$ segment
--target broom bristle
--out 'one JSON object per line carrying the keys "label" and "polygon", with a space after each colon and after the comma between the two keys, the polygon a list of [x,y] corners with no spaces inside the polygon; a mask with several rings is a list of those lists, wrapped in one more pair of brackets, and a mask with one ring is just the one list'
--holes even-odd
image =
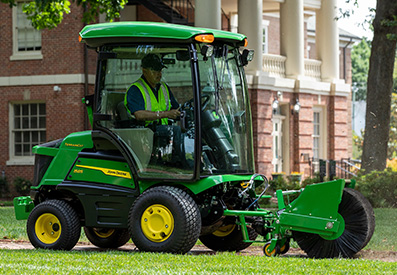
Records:
{"label": "broom bristle", "polygon": [[330,258],[339,257],[350,258],[364,247],[369,241],[373,233],[375,224],[373,212],[372,208],[368,201],[356,190],[345,188],[342,196],[342,200],[339,206],[338,212],[343,218],[345,222],[345,229],[341,236],[334,240],[327,240],[316,234],[293,231],[293,237],[296,241],[301,249],[306,252],[309,257],[316,258]]}

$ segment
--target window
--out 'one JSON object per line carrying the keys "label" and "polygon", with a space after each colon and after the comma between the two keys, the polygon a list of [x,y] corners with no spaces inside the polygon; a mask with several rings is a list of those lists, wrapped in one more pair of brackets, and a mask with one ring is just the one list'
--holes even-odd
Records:
{"label": "window", "polygon": [[273,130],[272,134],[273,138],[273,147],[272,145],[273,157],[272,162],[273,168],[273,172],[282,172],[283,166],[283,129],[282,131],[283,125],[283,121],[286,117],[279,115],[273,115],[272,121],[273,123]]}
{"label": "window", "polygon": [[269,21],[267,20],[263,20],[262,23],[263,38],[262,45],[262,52],[263,54],[267,54],[268,52],[268,31]]}
{"label": "window", "polygon": [[315,168],[315,172],[317,172],[319,167],[319,160],[322,159],[326,159],[326,155],[325,155],[327,150],[326,147],[326,129],[325,125],[327,125],[326,122],[323,108],[319,107],[315,107],[314,109],[313,107],[313,136],[312,134],[313,142],[313,163]]}
{"label": "window", "polygon": [[35,29],[31,24],[30,20],[27,19],[27,15],[23,13],[23,6],[26,2],[19,2],[13,9],[13,56],[9,59],[13,60],[36,59],[42,59],[41,50],[41,31]]}
{"label": "window", "polygon": [[19,103],[11,105],[11,119],[10,126],[11,134],[10,159],[16,160],[14,159],[32,156],[32,147],[45,142],[46,140],[46,107],[45,103]]}
{"label": "window", "polygon": [[313,115],[313,156],[315,159],[319,159],[320,155],[320,112],[314,112]]}

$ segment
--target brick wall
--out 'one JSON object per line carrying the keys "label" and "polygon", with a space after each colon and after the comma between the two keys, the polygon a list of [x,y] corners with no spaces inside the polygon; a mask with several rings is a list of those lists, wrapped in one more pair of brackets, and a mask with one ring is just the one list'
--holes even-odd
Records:
{"label": "brick wall", "polygon": [[268,53],[271,54],[280,55],[280,22],[279,18],[270,16],[264,16],[263,19],[269,21],[268,34]]}
{"label": "brick wall", "polygon": [[[279,101],[280,106],[283,106],[281,115],[285,116],[283,123],[286,124],[289,130],[289,137],[284,134],[283,139],[288,139],[288,142],[284,141],[283,144],[289,144],[288,148],[283,148],[286,155],[290,158],[284,158],[284,166],[290,166],[290,172],[303,172],[305,177],[310,176],[310,169],[309,162],[303,159],[302,154],[308,154],[309,157],[313,157],[313,108],[320,107],[324,112],[326,124],[322,123],[321,126],[326,127],[325,136],[326,147],[327,151],[324,153],[323,158],[328,159],[337,159],[346,158],[350,155],[349,146],[349,102],[346,97],[334,96],[321,96],[312,94],[302,93],[297,94],[284,92]],[[250,93],[253,121],[254,151],[256,167],[257,172],[270,176],[273,171],[272,158],[273,158],[272,151],[273,142],[272,133],[272,109],[271,105],[276,95],[276,91],[251,89]],[[290,113],[290,109],[296,101],[298,97],[301,105],[301,109],[298,115]]]}
{"label": "brick wall", "polygon": [[12,10],[6,4],[0,4],[0,15],[2,19],[6,24],[1,25],[1,40],[0,62],[2,65],[0,68],[0,76],[40,75],[55,74],[74,74],[83,72],[83,47],[78,41],[78,34],[83,27],[83,24],[80,19],[82,14],[82,7],[79,8],[74,5],[71,6],[71,14],[65,16],[64,21],[55,29],[42,31],[42,50],[43,60],[27,60],[9,61],[12,54],[13,43],[12,34]]}
{"label": "brick wall", "polygon": [[[41,101],[46,103],[46,137],[47,141],[64,137],[73,132],[85,130],[85,107],[80,100],[84,97],[84,84],[62,84],[52,83],[48,85],[6,86],[0,86],[0,111],[2,115],[0,119],[0,137],[3,142],[0,145],[0,172],[4,171],[5,175],[10,183],[18,176],[29,180],[33,180],[33,165],[7,165],[6,162],[10,159],[9,152],[10,129],[9,120],[9,114],[10,104],[17,102]],[[42,51],[43,58],[39,60],[25,60],[11,61],[13,43],[12,36],[12,10],[7,5],[0,3],[0,16],[5,24],[1,24],[0,31],[0,77],[72,74],[84,74],[84,45],[78,42],[78,34],[84,25],[81,21],[82,8],[71,5],[71,14],[65,16],[63,23],[53,30],[42,30]],[[95,74],[96,66],[96,51],[88,50],[88,74]],[[62,88],[61,92],[54,92],[53,87],[56,85]],[[89,85],[89,95],[94,92],[93,85]]]}

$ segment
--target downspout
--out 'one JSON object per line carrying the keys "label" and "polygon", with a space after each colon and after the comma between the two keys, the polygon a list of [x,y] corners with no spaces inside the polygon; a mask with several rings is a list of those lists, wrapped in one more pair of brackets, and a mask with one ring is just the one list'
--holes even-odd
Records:
{"label": "downspout", "polygon": [[346,50],[349,45],[353,43],[352,42],[353,38],[350,38],[350,40],[343,48],[343,77],[345,81],[347,81],[346,70]]}

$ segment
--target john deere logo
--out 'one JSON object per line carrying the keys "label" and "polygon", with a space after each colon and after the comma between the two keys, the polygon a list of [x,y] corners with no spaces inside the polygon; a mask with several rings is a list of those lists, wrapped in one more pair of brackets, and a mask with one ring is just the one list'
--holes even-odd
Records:
{"label": "john deere logo", "polygon": [[77,144],[65,143],[65,146],[71,147],[75,147],[80,148],[84,146],[83,144]]}
{"label": "john deere logo", "polygon": [[[76,167],[84,168],[88,169],[97,170],[102,172],[106,175],[119,177],[129,179],[131,179],[131,177],[130,173],[125,171],[112,169],[98,167],[81,165],[76,165]],[[77,170],[76,168],[75,170]]]}

